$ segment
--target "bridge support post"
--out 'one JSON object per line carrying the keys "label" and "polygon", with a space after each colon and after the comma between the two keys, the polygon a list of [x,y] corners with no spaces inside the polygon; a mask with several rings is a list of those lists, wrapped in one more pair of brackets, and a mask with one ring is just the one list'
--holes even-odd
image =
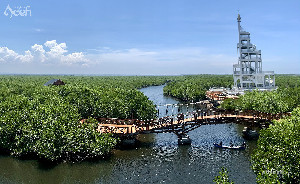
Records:
{"label": "bridge support post", "polygon": [[120,137],[121,140],[120,145],[120,146],[124,148],[128,148],[135,147],[137,143],[137,139],[135,134],[131,134],[124,136]]}

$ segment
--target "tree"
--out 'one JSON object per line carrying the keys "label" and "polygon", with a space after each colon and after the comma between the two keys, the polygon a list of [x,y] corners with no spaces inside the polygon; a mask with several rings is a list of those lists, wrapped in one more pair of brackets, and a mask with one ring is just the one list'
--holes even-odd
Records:
{"label": "tree", "polygon": [[213,181],[218,184],[234,184],[234,182],[231,182],[229,179],[228,172],[226,168],[224,167],[222,167],[220,173],[219,171],[219,175],[215,177],[215,179]]}
{"label": "tree", "polygon": [[276,121],[267,129],[260,131],[260,136],[257,148],[252,156],[253,168],[254,171],[257,175],[257,183],[300,183],[300,156],[299,152],[300,146],[300,108],[296,108],[292,113],[292,116],[287,118]]}

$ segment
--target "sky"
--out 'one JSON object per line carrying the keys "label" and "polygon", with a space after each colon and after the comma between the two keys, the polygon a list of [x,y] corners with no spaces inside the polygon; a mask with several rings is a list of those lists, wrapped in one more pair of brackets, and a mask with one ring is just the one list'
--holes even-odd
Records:
{"label": "sky", "polygon": [[251,41],[262,53],[263,70],[268,71],[274,70],[276,74],[300,74],[300,0],[253,0],[249,1],[231,0],[127,0],[94,0],[89,1],[63,0],[0,0],[0,74],[70,74],[117,75],[169,75],[192,74],[232,74],[232,65],[238,61],[237,50],[238,37],[237,14],[240,13],[242,19],[241,26],[251,33]]}

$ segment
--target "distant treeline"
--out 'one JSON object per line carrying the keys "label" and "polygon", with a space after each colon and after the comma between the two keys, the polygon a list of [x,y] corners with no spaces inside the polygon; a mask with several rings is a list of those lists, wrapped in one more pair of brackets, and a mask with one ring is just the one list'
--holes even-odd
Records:
{"label": "distant treeline", "polygon": [[172,82],[167,83],[167,84],[164,88],[164,94],[170,96],[175,97],[181,100],[185,101],[194,102],[199,101],[205,99],[205,92],[211,88],[212,87],[220,87],[231,88],[233,84],[233,79],[232,75],[186,75],[184,76],[179,76],[175,78]]}

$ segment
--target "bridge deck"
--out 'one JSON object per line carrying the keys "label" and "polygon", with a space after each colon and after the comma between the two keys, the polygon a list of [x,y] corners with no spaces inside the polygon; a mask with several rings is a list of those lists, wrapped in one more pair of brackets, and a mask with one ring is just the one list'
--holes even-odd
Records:
{"label": "bridge deck", "polygon": [[[228,114],[224,114],[222,115],[212,115],[200,116],[196,118],[198,119],[192,118],[185,118],[183,122],[182,120],[179,121],[175,118],[166,117],[161,119],[150,121],[137,121],[131,120],[130,123],[123,121],[123,123],[121,119],[122,124],[108,123],[104,123],[100,121],[97,131],[101,133],[125,134],[130,134],[145,133],[153,131],[159,129],[174,127],[184,124],[194,122],[193,124],[197,125],[227,123],[230,121],[234,120],[247,121],[252,120],[250,121],[259,120],[267,120],[270,118],[264,117],[260,117],[252,115],[238,115]],[[164,119],[163,121],[161,120]]]}

